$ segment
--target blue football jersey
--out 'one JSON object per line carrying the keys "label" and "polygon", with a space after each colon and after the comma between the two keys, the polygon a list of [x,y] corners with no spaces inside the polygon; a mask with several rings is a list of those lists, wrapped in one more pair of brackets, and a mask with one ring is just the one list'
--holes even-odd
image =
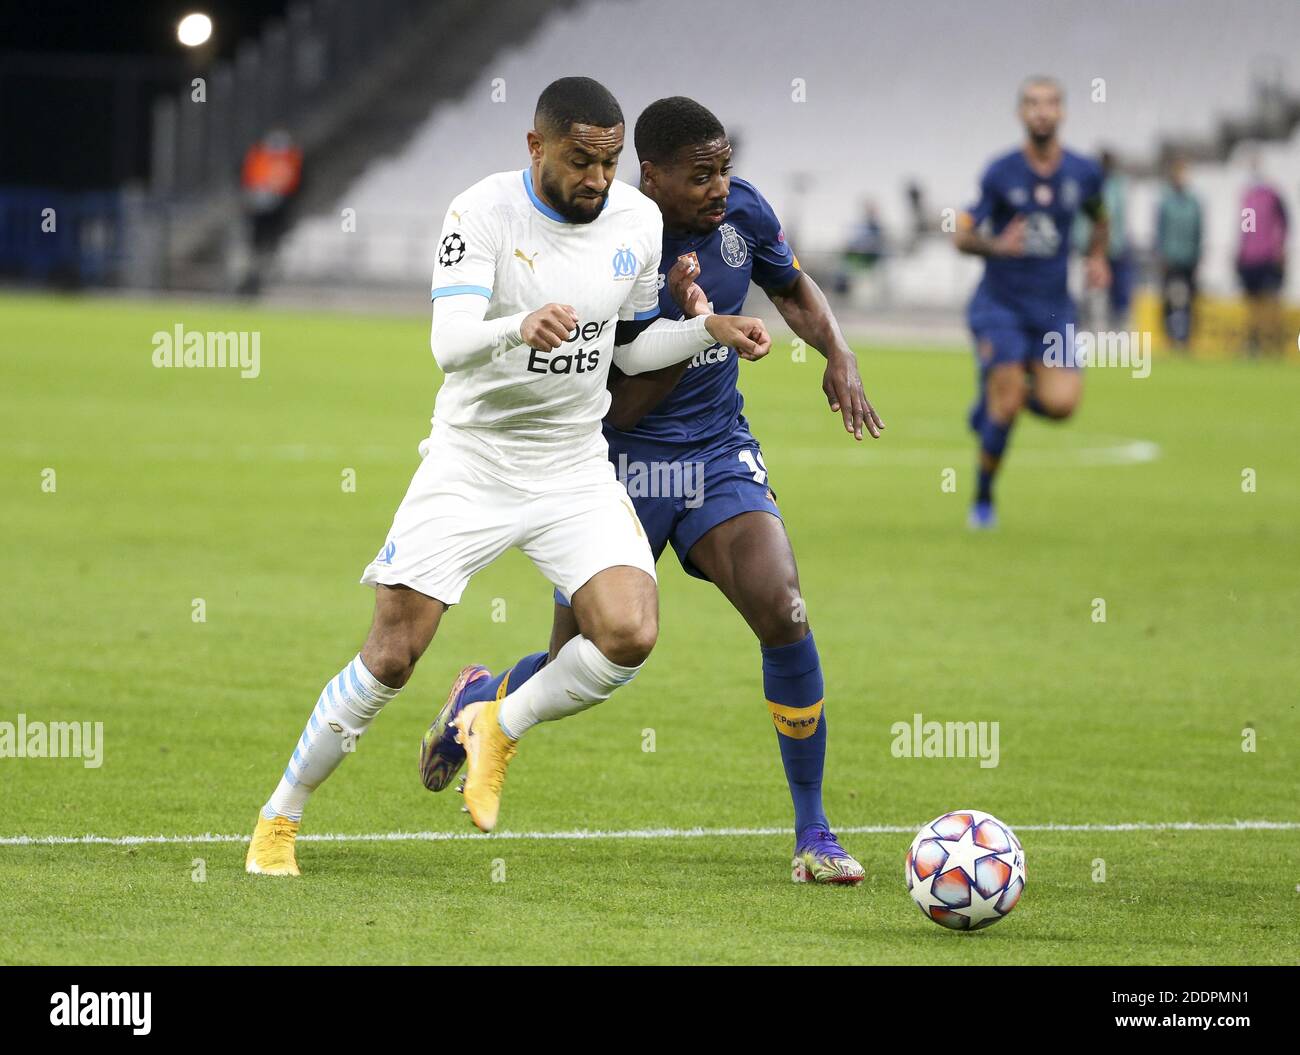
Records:
{"label": "blue football jersey", "polygon": [[1040,176],[1030,166],[1021,148],[993,160],[981,178],[979,201],[967,212],[976,226],[988,221],[995,236],[1018,214],[1026,219],[1024,256],[1016,257],[986,257],[984,276],[972,299],[969,314],[972,326],[1002,321],[1009,313],[1023,324],[1048,328],[1073,319],[1074,310],[1067,286],[1070,234],[1080,208],[1099,202],[1103,177],[1099,163],[1065,149],[1055,173],[1047,177]]}
{"label": "blue football jersey", "polygon": [[[732,177],[723,223],[709,234],[678,237],[665,229],[661,265],[659,305],[663,318],[680,319],[684,316],[667,287],[666,275],[681,256],[694,253],[700,267],[695,279],[717,314],[741,314],[751,281],[765,289],[789,288],[801,271],[773,209],[753,185],[742,179]],[[606,425],[605,433],[612,446],[624,447],[634,440],[703,450],[723,442],[739,429],[744,434],[748,428],[742,414],[743,398],[738,390],[739,358],[733,349],[717,343],[696,355],[669,395],[631,431],[620,431]]]}

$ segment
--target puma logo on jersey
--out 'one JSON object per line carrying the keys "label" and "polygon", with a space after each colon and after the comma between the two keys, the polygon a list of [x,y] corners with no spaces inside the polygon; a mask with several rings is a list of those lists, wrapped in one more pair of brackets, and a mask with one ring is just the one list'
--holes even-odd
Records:
{"label": "puma logo on jersey", "polygon": [[538,251],[534,253],[531,258],[524,254],[521,249],[517,248],[514,251],[514,256],[526,263],[529,267],[531,271],[535,272],[534,262],[539,254]]}

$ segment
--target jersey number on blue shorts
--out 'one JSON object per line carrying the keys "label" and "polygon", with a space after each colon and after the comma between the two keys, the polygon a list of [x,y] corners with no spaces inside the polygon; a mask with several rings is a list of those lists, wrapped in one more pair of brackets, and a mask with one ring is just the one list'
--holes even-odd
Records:
{"label": "jersey number on blue shorts", "polygon": [[754,481],[760,485],[765,482],[767,475],[766,467],[761,454],[748,450],[743,450],[738,453],[738,459],[745,463],[753,474]]}

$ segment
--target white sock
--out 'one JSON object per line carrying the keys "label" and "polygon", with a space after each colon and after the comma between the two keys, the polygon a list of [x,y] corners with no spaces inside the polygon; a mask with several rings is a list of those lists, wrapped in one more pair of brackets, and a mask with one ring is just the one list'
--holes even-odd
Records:
{"label": "white sock", "polygon": [[343,757],[355,748],[355,740],[367,729],[384,705],[401,691],[382,684],[368,670],[358,654],[323,690],[277,787],[261,812],[268,820],[278,816],[300,821],[307,798],[337,767]]}
{"label": "white sock", "polygon": [[608,660],[588,638],[577,636],[564,645],[558,654],[518,690],[509,694],[502,700],[498,720],[503,731],[512,739],[517,739],[538,722],[556,720],[579,712],[608,698],[616,688],[632,680],[641,668],[620,666]]}

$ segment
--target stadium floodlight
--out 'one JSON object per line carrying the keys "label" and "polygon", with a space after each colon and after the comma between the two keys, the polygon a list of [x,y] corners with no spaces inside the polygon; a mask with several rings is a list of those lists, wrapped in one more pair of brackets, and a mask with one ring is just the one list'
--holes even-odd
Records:
{"label": "stadium floodlight", "polygon": [[212,21],[208,15],[201,13],[192,13],[183,17],[177,25],[177,37],[180,43],[189,47],[197,47],[207,42],[210,38],[212,31]]}

